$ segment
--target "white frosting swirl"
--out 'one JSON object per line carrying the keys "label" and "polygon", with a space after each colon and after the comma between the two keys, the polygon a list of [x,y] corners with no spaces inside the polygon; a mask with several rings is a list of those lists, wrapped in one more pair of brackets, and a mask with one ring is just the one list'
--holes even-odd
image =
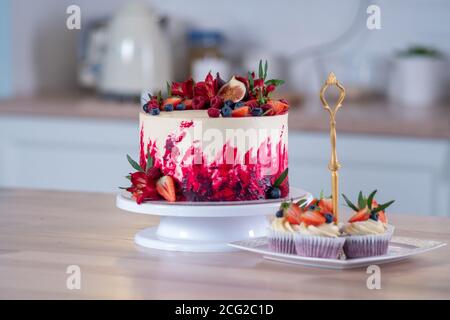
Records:
{"label": "white frosting swirl", "polygon": [[379,221],[371,220],[373,219],[369,219],[365,221],[359,221],[351,223],[346,224],[343,231],[347,234],[350,235],[370,235],[383,234],[387,229],[387,225],[378,220]]}
{"label": "white frosting swirl", "polygon": [[329,237],[338,237],[340,236],[340,232],[339,228],[336,224],[332,223],[326,224],[328,223],[325,223],[319,226],[307,225],[303,223],[299,224],[301,225],[295,226],[295,230],[301,234],[308,235],[320,236]]}
{"label": "white frosting swirl", "polygon": [[276,218],[272,220],[271,226],[272,230],[276,231],[285,232],[294,232],[294,230],[288,220],[283,217],[284,218]]}

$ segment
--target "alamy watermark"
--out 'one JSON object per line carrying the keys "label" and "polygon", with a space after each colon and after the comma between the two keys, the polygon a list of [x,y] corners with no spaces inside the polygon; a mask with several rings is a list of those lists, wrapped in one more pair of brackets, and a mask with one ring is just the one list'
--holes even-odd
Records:
{"label": "alamy watermark", "polygon": [[80,290],[81,288],[81,270],[80,266],[76,265],[69,265],[66,270],[66,273],[70,275],[66,278],[66,285],[67,289],[72,290]]}
{"label": "alamy watermark", "polygon": [[77,5],[71,5],[67,7],[66,12],[69,15],[66,20],[66,27],[70,30],[80,30],[81,28],[81,10],[79,6]]}

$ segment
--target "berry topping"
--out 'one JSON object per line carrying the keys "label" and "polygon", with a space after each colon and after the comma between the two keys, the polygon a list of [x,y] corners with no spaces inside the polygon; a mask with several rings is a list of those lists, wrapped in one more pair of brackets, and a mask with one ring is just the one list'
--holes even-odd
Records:
{"label": "berry topping", "polygon": [[158,193],[168,201],[171,202],[175,202],[176,200],[175,185],[173,178],[170,176],[163,176],[157,181],[156,185],[156,189]]}
{"label": "berry topping", "polygon": [[160,109],[158,108],[153,108],[150,110],[150,114],[153,115],[159,115],[160,113]]}
{"label": "berry topping", "polygon": [[192,104],[192,99],[187,99],[183,101],[184,106],[185,104],[185,109],[188,110],[189,110],[193,109]]}
{"label": "berry topping", "polygon": [[186,105],[184,103],[180,103],[176,106],[176,110],[184,110],[186,109]]}
{"label": "berry topping", "polygon": [[160,169],[155,167],[152,167],[147,170],[147,176],[152,180],[158,180],[162,175],[162,173]]}
{"label": "berry topping", "polygon": [[268,198],[271,199],[279,199],[281,196],[281,192],[280,188],[276,187],[273,187],[269,189],[268,194]]}
{"label": "berry topping", "polygon": [[283,114],[287,112],[289,108],[290,107],[286,104],[280,101],[276,100],[270,100],[266,103],[268,104],[272,107],[272,111],[273,109],[275,115]]}
{"label": "berry topping", "polygon": [[167,104],[163,106],[164,110],[165,111],[170,112],[174,110],[174,106],[171,104]]}
{"label": "berry topping", "polygon": [[209,116],[210,117],[214,118],[218,118],[219,117],[221,113],[220,109],[216,108],[209,108],[207,112]]}
{"label": "berry topping", "polygon": [[366,208],[363,209],[357,212],[350,218],[349,222],[353,223],[354,222],[365,221],[369,219],[370,215]]}
{"label": "berry topping", "polygon": [[262,108],[258,107],[254,107],[256,108],[253,108],[251,112],[252,116],[260,116],[264,113],[263,112]]}
{"label": "berry topping", "polygon": [[143,105],[143,111],[146,113],[150,112],[149,111],[149,104],[147,103]]}
{"label": "berry topping", "polygon": [[215,108],[219,109],[222,108],[223,104],[223,100],[222,98],[218,96],[214,96],[210,101],[210,106],[211,108]]}
{"label": "berry topping", "polygon": [[232,112],[232,117],[246,117],[250,115],[251,114],[250,107],[246,106],[242,106],[242,107],[234,109]]}
{"label": "berry topping", "polygon": [[279,99],[279,101],[285,104],[289,105],[289,102],[285,99]]}
{"label": "berry topping", "polygon": [[219,96],[224,100],[232,100],[233,102],[237,102],[243,99],[246,94],[246,85],[242,82],[238,80],[233,76],[230,81],[222,86],[218,92],[218,96]]}
{"label": "berry topping", "polygon": [[198,110],[203,108],[204,107],[206,103],[206,99],[202,96],[196,96],[192,101],[192,107],[194,110]]}
{"label": "berry topping", "polygon": [[369,217],[371,220],[378,221],[378,217],[379,219],[378,213],[374,212],[371,212],[370,215],[370,217]]}
{"label": "berry topping", "polygon": [[277,211],[275,215],[276,215],[277,218],[282,218],[284,215],[284,211],[281,209]]}
{"label": "berry topping", "polygon": [[284,203],[283,204],[287,204],[285,211],[287,219],[290,224],[300,224],[300,217],[303,213],[303,210],[295,203],[288,203],[290,204]]}
{"label": "berry topping", "polygon": [[230,107],[226,106],[222,108],[221,111],[223,117],[231,117],[232,115],[233,110]]}
{"label": "berry topping", "polygon": [[302,222],[307,225],[311,225],[318,226],[326,222],[326,218],[322,215],[319,213],[315,211],[307,211],[300,215],[300,222]]}
{"label": "berry topping", "polygon": [[262,111],[263,109],[263,114],[266,115],[271,116],[269,115],[274,115],[274,112],[271,105],[267,104],[263,104],[262,106],[261,104]]}
{"label": "berry topping", "polygon": [[165,99],[163,103],[163,107],[165,110],[165,106],[170,105],[172,105],[172,111],[174,107],[175,107],[183,100],[179,97],[168,97],[170,98]]}
{"label": "berry topping", "polygon": [[334,218],[332,214],[330,213],[325,213],[323,216],[325,217],[327,225],[328,224],[329,224],[333,222]]}
{"label": "berry topping", "polygon": [[232,109],[236,108],[235,107],[235,106],[234,102],[230,100],[227,100],[225,101],[223,106],[226,107],[230,107]]}
{"label": "berry topping", "polygon": [[240,101],[241,102],[237,102],[235,105],[235,108],[238,108],[243,106],[246,105],[244,102]]}

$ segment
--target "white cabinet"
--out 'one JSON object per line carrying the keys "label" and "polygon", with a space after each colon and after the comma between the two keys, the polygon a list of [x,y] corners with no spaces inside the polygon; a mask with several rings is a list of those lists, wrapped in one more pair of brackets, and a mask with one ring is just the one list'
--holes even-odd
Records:
{"label": "white cabinet", "polygon": [[[0,186],[9,187],[27,187],[66,190],[113,192],[118,191],[117,187],[127,185],[127,180],[123,178],[131,169],[124,156],[128,153],[137,159],[139,144],[138,121],[86,120],[88,119],[0,116]],[[450,142],[446,140],[428,140],[338,134],[338,156],[342,166],[340,173],[340,191],[354,198],[361,189],[367,193],[376,188],[380,190],[379,201],[397,199],[392,208],[392,212],[438,215],[450,215],[449,205],[450,191],[449,184]],[[330,174],[327,167],[330,156],[328,135],[291,131],[289,140],[290,166],[290,180],[292,186],[298,186],[317,194],[323,188],[326,193],[330,192]]]}

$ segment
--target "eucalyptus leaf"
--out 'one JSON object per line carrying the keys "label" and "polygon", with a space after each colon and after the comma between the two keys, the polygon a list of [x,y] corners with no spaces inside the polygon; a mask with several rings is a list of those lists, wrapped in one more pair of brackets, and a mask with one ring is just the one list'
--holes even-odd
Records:
{"label": "eucalyptus leaf", "polygon": [[265,85],[272,85],[279,86],[285,83],[285,81],[284,80],[276,79],[271,79],[266,81],[265,80]]}
{"label": "eucalyptus leaf", "polygon": [[379,205],[378,207],[372,210],[373,213],[380,212],[378,211],[383,211],[393,203],[395,202],[395,200],[391,200],[393,201],[390,201],[384,204]]}
{"label": "eucalyptus leaf", "polygon": [[268,66],[268,62],[266,59],[265,63],[264,72],[264,80],[265,80],[267,76]]}
{"label": "eucalyptus leaf", "polygon": [[139,164],[135,161],[127,154],[127,157],[128,161],[133,168],[138,171],[143,172],[144,172],[144,171]]}
{"label": "eucalyptus leaf", "polygon": [[374,197],[377,192],[377,190],[374,190],[368,197],[367,201],[367,205],[370,210],[372,208],[372,204]]}
{"label": "eucalyptus leaf", "polygon": [[359,211],[359,209],[344,195],[346,194],[342,194],[342,196],[349,207],[355,211]]}
{"label": "eucalyptus leaf", "polygon": [[288,168],[286,168],[275,181],[273,185],[273,187],[279,187],[281,184],[286,178],[288,174]]}
{"label": "eucalyptus leaf", "polygon": [[264,73],[263,69],[262,60],[260,60],[259,63],[259,74],[258,72],[259,79],[264,79]]}
{"label": "eucalyptus leaf", "polygon": [[366,207],[366,202],[362,193],[362,191],[360,191],[358,197],[358,205],[359,209],[362,209]]}

